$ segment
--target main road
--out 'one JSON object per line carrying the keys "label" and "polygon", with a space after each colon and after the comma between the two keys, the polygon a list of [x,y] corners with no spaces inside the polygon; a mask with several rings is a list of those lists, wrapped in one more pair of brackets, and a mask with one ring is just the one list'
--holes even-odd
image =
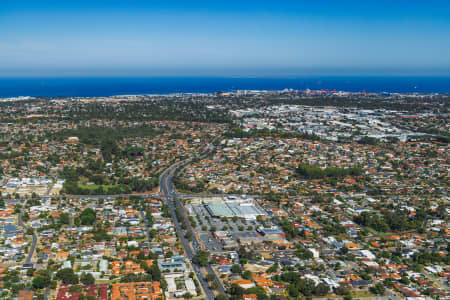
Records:
{"label": "main road", "polygon": [[[37,236],[33,229],[32,240],[32,244],[30,248],[30,250],[26,259],[24,263],[24,266],[29,266],[32,262],[33,253],[34,253],[37,243]],[[25,201],[22,207],[18,217],[18,225],[22,227],[23,227],[25,232],[29,229],[28,228],[23,222],[22,217],[26,207],[27,201]]]}
{"label": "main road", "polygon": [[[61,200],[69,199],[104,199],[111,198],[109,199],[117,198],[121,198],[133,196],[144,197],[158,197],[162,194],[158,193],[135,193],[131,194],[116,194],[94,195],[63,195],[65,196],[57,195],[52,196],[48,195],[43,195],[38,197],[41,199],[56,199]],[[198,194],[189,194],[177,193],[174,191],[172,191],[172,195],[176,196],[179,198],[187,198],[185,199],[194,198],[208,198],[213,197],[236,196],[242,196],[239,194],[208,194],[204,193]],[[25,197],[18,199],[7,199],[8,204],[20,204],[22,200],[30,200],[35,198],[29,197]],[[252,194],[248,196],[253,196]]]}
{"label": "main road", "polygon": [[[206,299],[215,299],[215,296],[209,285],[203,272],[200,266],[192,263],[192,260],[197,250],[201,249],[201,247],[196,239],[192,239],[192,244],[186,237],[177,216],[176,211],[177,207],[183,212],[187,227],[187,230],[191,232],[193,237],[195,234],[194,229],[192,228],[178,198],[175,192],[172,181],[174,175],[177,169],[191,161],[191,159],[187,159],[187,160],[180,162],[174,164],[164,171],[160,177],[160,194],[170,209],[175,227],[186,253],[187,257],[190,262],[201,285]],[[207,265],[205,268],[208,274],[213,274],[218,286],[217,292],[225,294],[225,290],[221,282],[210,265]],[[212,149],[209,145],[207,152],[201,156],[207,155]]]}

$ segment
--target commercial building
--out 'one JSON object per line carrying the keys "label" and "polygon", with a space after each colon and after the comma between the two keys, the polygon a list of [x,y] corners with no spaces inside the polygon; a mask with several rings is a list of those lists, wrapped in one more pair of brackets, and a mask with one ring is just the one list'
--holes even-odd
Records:
{"label": "commercial building", "polygon": [[224,199],[204,201],[203,203],[206,209],[211,216],[219,218],[224,217],[231,218],[236,217],[248,220],[255,220],[259,216],[266,216],[266,212],[252,199],[240,199],[233,197],[234,198],[229,197]]}

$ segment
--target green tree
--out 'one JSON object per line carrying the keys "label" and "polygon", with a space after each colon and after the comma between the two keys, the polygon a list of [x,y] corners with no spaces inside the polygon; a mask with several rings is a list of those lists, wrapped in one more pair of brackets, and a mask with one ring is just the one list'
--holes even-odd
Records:
{"label": "green tree", "polygon": [[241,300],[243,295],[245,291],[243,288],[236,284],[231,284],[230,288],[229,289],[229,294],[231,295],[231,299]]}
{"label": "green tree", "polygon": [[226,300],[228,299],[226,295],[222,293],[220,295],[219,293],[216,297],[216,300]]}
{"label": "green tree", "polygon": [[82,273],[80,277],[80,281],[85,285],[91,285],[95,284],[95,280],[94,276],[90,273]]}
{"label": "green tree", "polygon": [[351,291],[351,287],[349,285],[345,284],[341,284],[340,286],[335,289],[335,293],[338,295],[349,295]]}
{"label": "green tree", "polygon": [[375,294],[378,295],[383,295],[385,294],[385,290],[386,290],[383,284],[381,283],[376,283],[374,286],[370,287],[370,291]]}
{"label": "green tree", "polygon": [[353,298],[351,294],[347,295],[345,295],[343,299],[346,300],[352,300]]}
{"label": "green tree", "polygon": [[210,273],[206,275],[206,280],[209,282],[213,281],[215,279],[215,275]]}
{"label": "green tree", "polygon": [[65,284],[78,284],[79,280],[77,275],[75,274],[71,268],[65,268],[60,270],[56,273],[56,277],[59,281],[60,280]]}
{"label": "green tree", "polygon": [[291,284],[290,286],[289,284],[287,291],[288,289],[289,296],[294,297],[292,298],[297,298],[299,295],[299,291],[296,286]]}
{"label": "green tree", "polygon": [[252,272],[248,270],[247,270],[242,273],[242,277],[245,279],[250,280],[252,279]]}
{"label": "green tree", "polygon": [[212,287],[210,288],[214,290],[218,289],[219,285],[217,282],[218,281],[212,281],[210,285]]}
{"label": "green tree", "polygon": [[32,287],[35,289],[42,289],[46,287],[46,283],[44,278],[40,276],[36,276],[38,277],[33,278],[32,283]]}
{"label": "green tree", "polygon": [[233,266],[232,264],[231,271],[232,273],[236,274],[241,273],[241,267],[239,265],[235,264]]}
{"label": "green tree", "polygon": [[23,223],[24,222],[28,222],[30,218],[28,213],[26,211],[22,216]]}
{"label": "green tree", "polygon": [[59,216],[59,222],[62,224],[69,224],[70,218],[69,219],[69,214],[67,213],[61,213]]}
{"label": "green tree", "polygon": [[87,208],[83,210],[79,217],[81,225],[93,225],[95,221],[96,217],[96,215],[95,211],[91,208]]}
{"label": "green tree", "polygon": [[154,263],[150,268],[150,273],[152,276],[152,280],[155,281],[160,281],[161,279],[161,272],[158,266],[158,264]]}
{"label": "green tree", "polygon": [[194,256],[192,262],[193,260],[193,263],[203,266],[204,266],[208,265],[209,253],[205,251],[198,251]]}
{"label": "green tree", "polygon": [[315,287],[314,292],[314,294],[318,296],[324,296],[329,293],[329,288],[326,284],[322,283],[320,283]]}

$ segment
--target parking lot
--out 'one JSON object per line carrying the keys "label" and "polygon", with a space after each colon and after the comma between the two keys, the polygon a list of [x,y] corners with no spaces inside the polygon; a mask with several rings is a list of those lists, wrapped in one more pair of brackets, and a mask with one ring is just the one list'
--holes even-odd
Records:
{"label": "parking lot", "polygon": [[229,234],[229,238],[237,242],[239,238],[259,236],[259,233],[256,232],[256,229],[263,224],[255,220],[247,220],[236,218],[224,218],[212,217],[206,208],[201,204],[197,205],[192,205],[192,212],[197,224],[196,228],[200,239],[209,252],[222,252],[225,250],[221,241],[221,240],[215,237],[212,229],[217,232],[226,232]]}

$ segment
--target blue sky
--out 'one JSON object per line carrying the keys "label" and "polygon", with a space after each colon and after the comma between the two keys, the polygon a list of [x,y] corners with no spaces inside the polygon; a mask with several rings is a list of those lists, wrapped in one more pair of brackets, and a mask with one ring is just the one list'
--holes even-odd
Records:
{"label": "blue sky", "polygon": [[342,1],[263,1],[208,0],[158,1],[114,0],[96,1],[2,0],[0,7],[0,76],[169,76],[173,75],[256,76],[341,75],[450,75],[450,1],[378,0]]}

